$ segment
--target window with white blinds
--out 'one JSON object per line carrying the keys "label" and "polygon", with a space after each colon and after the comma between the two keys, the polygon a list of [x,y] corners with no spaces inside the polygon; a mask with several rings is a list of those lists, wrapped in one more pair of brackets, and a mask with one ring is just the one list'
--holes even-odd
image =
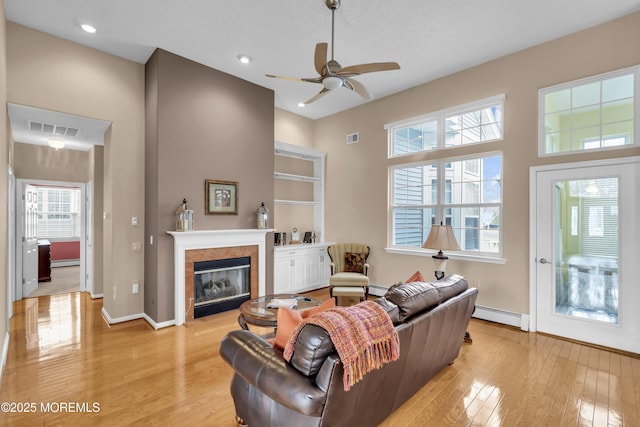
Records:
{"label": "window with white blinds", "polygon": [[81,204],[81,195],[80,188],[68,187],[52,187],[42,186],[38,188],[38,213],[37,234],[38,238],[56,239],[73,238],[77,239],[80,238],[81,222],[80,212]]}
{"label": "window with white blinds", "polygon": [[429,234],[432,225],[440,223],[451,225],[459,245],[463,251],[474,253],[482,253],[494,256],[502,253],[501,213],[502,209],[502,154],[494,152],[462,158],[448,159],[395,166],[391,168],[391,246],[396,248],[409,247],[420,248]]}

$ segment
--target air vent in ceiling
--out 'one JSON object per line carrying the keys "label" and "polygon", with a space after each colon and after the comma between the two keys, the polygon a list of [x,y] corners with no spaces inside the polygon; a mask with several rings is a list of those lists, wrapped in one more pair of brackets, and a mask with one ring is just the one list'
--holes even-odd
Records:
{"label": "air vent in ceiling", "polygon": [[346,138],[347,142],[347,144],[353,144],[359,142],[359,137],[358,132],[354,132],[356,133],[348,134]]}
{"label": "air vent in ceiling", "polygon": [[31,131],[40,132],[62,136],[66,136],[73,137],[78,134],[78,129],[68,127],[30,121],[29,123],[29,127]]}

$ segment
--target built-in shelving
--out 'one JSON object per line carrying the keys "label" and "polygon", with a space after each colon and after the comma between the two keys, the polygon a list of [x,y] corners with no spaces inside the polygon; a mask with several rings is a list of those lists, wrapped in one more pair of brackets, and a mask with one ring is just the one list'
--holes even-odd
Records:
{"label": "built-in shelving", "polygon": [[[274,153],[276,156],[292,158],[295,162],[301,160],[310,162],[310,166],[308,170],[313,172],[308,174],[293,173],[289,171],[275,170],[274,175],[277,186],[277,181],[294,181],[299,183],[303,186],[309,185],[309,200],[304,194],[301,199],[299,194],[288,198],[289,194],[278,194],[279,198],[274,200],[274,205],[280,205],[306,207],[311,207],[313,219],[313,230],[316,234],[318,243],[324,242],[324,183],[325,163],[326,153],[321,151],[282,142],[276,141],[274,145]],[[281,231],[291,232],[288,228]]]}

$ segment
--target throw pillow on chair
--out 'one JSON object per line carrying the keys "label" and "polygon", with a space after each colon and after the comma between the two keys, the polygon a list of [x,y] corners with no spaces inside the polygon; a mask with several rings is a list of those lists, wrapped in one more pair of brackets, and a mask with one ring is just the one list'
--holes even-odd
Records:
{"label": "throw pillow on chair", "polygon": [[344,269],[345,272],[349,272],[364,273],[364,266],[366,259],[366,254],[362,253],[345,252]]}

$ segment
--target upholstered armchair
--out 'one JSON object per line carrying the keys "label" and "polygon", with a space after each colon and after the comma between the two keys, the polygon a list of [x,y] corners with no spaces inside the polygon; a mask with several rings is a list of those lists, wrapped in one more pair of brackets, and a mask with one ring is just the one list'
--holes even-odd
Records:
{"label": "upholstered armchair", "polygon": [[364,298],[367,299],[369,288],[369,281],[368,274],[369,266],[367,259],[370,253],[370,249],[367,245],[356,243],[343,243],[330,245],[327,249],[331,261],[330,266],[331,270],[330,283],[330,294],[333,298],[333,287],[360,287],[364,288]]}

